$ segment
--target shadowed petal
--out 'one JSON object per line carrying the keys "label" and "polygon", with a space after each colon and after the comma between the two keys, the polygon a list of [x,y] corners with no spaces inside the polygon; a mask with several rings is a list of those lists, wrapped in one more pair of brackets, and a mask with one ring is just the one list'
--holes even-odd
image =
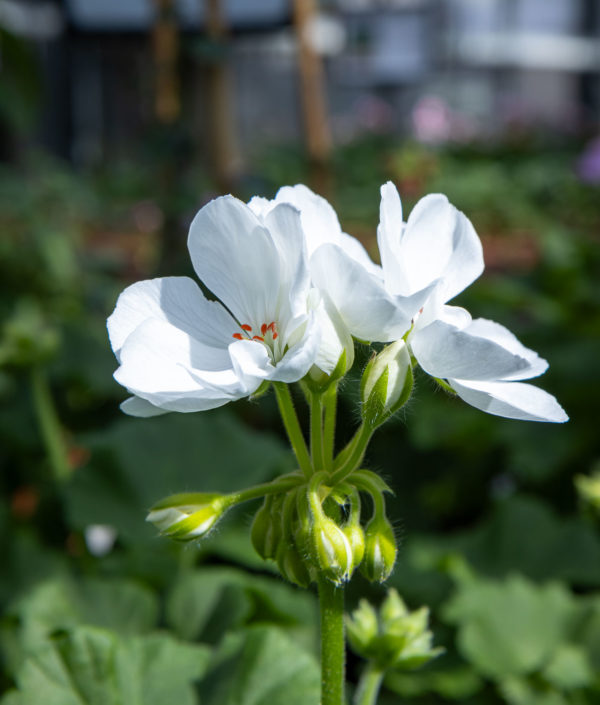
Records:
{"label": "shadowed petal", "polygon": [[119,297],[114,312],[106,321],[111,345],[118,359],[123,344],[128,336],[141,324],[146,320],[152,318],[166,321],[188,334],[202,340],[208,345],[223,346],[229,344],[233,332],[239,329],[237,324],[220,303],[207,300],[196,283],[188,277],[167,277],[138,282],[126,288]]}
{"label": "shadowed petal", "polygon": [[495,415],[513,419],[546,422],[564,423],[569,418],[553,396],[533,385],[516,382],[476,382],[452,379],[450,383],[458,395],[469,404],[486,412]]}

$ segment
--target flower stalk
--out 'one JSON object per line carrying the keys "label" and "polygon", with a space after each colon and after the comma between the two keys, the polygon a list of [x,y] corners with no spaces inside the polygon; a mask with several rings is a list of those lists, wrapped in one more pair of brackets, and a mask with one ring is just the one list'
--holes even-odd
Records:
{"label": "flower stalk", "polygon": [[345,701],[344,693],[345,689],[345,646],[344,623],[344,587],[336,585],[320,573],[318,580],[318,589],[320,610],[321,656],[321,705],[344,705]]}
{"label": "flower stalk", "polygon": [[310,457],[294,406],[290,391],[286,384],[276,381],[273,385],[275,390],[281,416],[293,450],[302,471],[306,478],[310,478],[313,473],[313,469]]}

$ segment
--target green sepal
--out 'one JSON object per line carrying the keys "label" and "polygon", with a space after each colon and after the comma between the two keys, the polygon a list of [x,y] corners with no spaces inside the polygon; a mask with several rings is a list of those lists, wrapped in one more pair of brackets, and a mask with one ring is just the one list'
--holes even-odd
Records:
{"label": "green sepal", "polygon": [[264,380],[259,386],[255,392],[250,395],[249,398],[251,400],[256,400],[258,399],[267,393],[272,383],[268,380]]}
{"label": "green sepal", "polygon": [[224,496],[218,493],[180,493],[168,496],[159,501],[152,506],[149,511],[155,511],[175,507],[185,507],[200,506],[209,504],[214,500]]}

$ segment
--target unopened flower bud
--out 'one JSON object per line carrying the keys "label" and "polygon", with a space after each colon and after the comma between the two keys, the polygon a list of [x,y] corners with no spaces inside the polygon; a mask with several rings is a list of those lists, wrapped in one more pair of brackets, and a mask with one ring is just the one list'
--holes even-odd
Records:
{"label": "unopened flower bud", "polygon": [[408,399],[412,390],[413,378],[410,357],[405,341],[401,339],[387,346],[369,362],[363,376],[361,383],[362,411],[363,419],[371,425],[377,425],[381,423],[403,406]]}
{"label": "unopened flower bud", "polygon": [[365,553],[360,568],[364,576],[371,582],[383,582],[390,576],[395,563],[397,552],[396,540],[391,525],[385,517],[375,517],[367,526],[365,534]]}
{"label": "unopened flower bud", "polygon": [[210,493],[185,493],[170,496],[154,505],[145,520],[156,525],[162,534],[174,539],[182,541],[187,541],[201,538],[207,534],[230,506],[227,496]]}
{"label": "unopened flower bud", "polygon": [[365,599],[360,599],[359,606],[346,621],[348,642],[353,650],[364,658],[367,659],[374,654],[370,654],[372,645],[378,635],[379,627],[377,613],[373,606]]}
{"label": "unopened flower bud", "polygon": [[332,519],[323,514],[316,517],[312,527],[311,535],[312,553],[315,562],[328,579],[338,584],[348,579],[353,567],[353,553],[351,544],[344,532]]}
{"label": "unopened flower bud", "polygon": [[359,607],[347,621],[348,640],[351,647],[361,656],[376,663],[379,668],[385,671],[392,669],[412,669],[423,665],[444,651],[440,648],[432,648],[432,634],[428,629],[429,611],[425,606],[411,613],[395,590],[391,589],[380,610],[378,618],[373,607],[366,600],[361,600]]}
{"label": "unopened flower bud", "polygon": [[265,560],[275,558],[277,550],[278,536],[278,529],[275,525],[272,509],[274,501],[272,496],[267,496],[264,501],[263,504],[256,514],[251,527],[251,540],[254,547],[258,554]]}
{"label": "unopened flower bud", "polygon": [[350,523],[342,527],[342,530],[350,544],[352,553],[352,566],[350,573],[359,566],[363,559],[365,551],[365,536],[364,531],[359,523]]}
{"label": "unopened flower bud", "polygon": [[281,542],[277,554],[277,565],[283,577],[290,582],[305,588],[311,583],[311,577],[309,569],[295,545],[292,543]]}

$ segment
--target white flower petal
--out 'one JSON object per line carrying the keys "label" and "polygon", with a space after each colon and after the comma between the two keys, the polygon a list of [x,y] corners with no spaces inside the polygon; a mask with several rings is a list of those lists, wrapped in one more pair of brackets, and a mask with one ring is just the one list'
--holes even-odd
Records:
{"label": "white flower petal", "polygon": [[[303,325],[302,335],[295,344],[291,344],[283,357],[278,363],[275,369],[268,379],[288,383],[297,382],[306,375],[314,364],[318,354],[321,340],[321,334],[316,317],[312,311]],[[290,341],[297,337],[292,335]]]}
{"label": "white flower petal", "polygon": [[241,323],[260,326],[264,322],[269,323],[280,288],[281,263],[278,251],[269,232],[248,206],[231,196],[223,196],[208,203],[196,215],[190,227],[188,246],[194,268],[199,277],[212,293],[217,296]]}
{"label": "white flower petal", "polygon": [[404,227],[401,201],[397,190],[394,184],[389,181],[381,186],[380,221],[377,230],[377,238],[386,288],[390,293],[399,295],[412,293],[409,280],[400,251],[400,245]]}
{"label": "white flower petal", "polygon": [[285,203],[292,204],[300,211],[302,226],[306,239],[309,257],[320,244],[331,242],[337,243],[341,234],[341,227],[336,213],[327,200],[316,194],[303,184],[292,186],[285,186],[280,188],[274,200],[274,204]]}
{"label": "white flower petal", "polygon": [[[395,255],[403,265],[410,289],[401,293],[411,293],[427,286],[437,279],[443,276],[453,251],[453,236],[456,225],[457,211],[448,201],[446,197],[440,194],[431,194],[421,199],[415,206],[410,214],[402,235],[399,252]],[[386,284],[391,285],[386,278]]]}
{"label": "white flower petal", "polygon": [[297,209],[287,204],[279,204],[264,217],[264,222],[270,233],[279,254],[281,275],[280,280],[279,305],[273,307],[278,324],[283,327],[290,318],[306,313],[306,302],[310,285],[305,242]]}
{"label": "white flower petal", "polygon": [[432,194],[424,197],[415,206],[403,229],[400,200],[395,187],[389,182],[381,188],[380,225],[378,231],[378,237],[387,288],[393,293],[410,294],[427,286],[438,278],[441,303],[448,301],[474,281],[483,271],[484,267],[481,243],[468,218],[449,203],[446,197],[440,194]]}
{"label": "white flower petal", "polygon": [[259,342],[250,340],[243,340],[232,343],[229,347],[229,352],[236,376],[240,379],[247,389],[249,394],[256,390],[263,380],[269,378],[275,368],[272,364],[269,354],[265,345]]}
{"label": "white flower petal", "polygon": [[337,365],[344,350],[346,350],[346,368],[348,369],[352,366],[354,359],[354,342],[350,333],[338,312],[329,299],[325,291],[315,311],[315,315],[321,334],[321,338],[317,357],[314,364],[318,368],[327,374],[331,374]]}
{"label": "white flower petal", "polygon": [[[209,348],[168,323],[157,319],[149,319],[137,328],[127,339],[121,351],[121,365],[114,374],[116,380],[134,394],[161,408],[180,411],[201,410],[221,405],[232,399],[244,396],[244,390],[230,369],[231,363],[227,349]],[[208,379],[201,379],[193,368],[197,366]]]}
{"label": "white flower petal", "polygon": [[482,274],[484,270],[483,249],[479,238],[469,219],[461,212],[457,210],[455,227],[453,234],[452,253],[445,269],[440,287],[443,301],[448,301],[466,288]]}
{"label": "white flower petal", "polygon": [[137,417],[148,418],[169,413],[168,411],[155,406],[146,400],[139,397],[134,396],[127,399],[120,404],[120,409],[128,415]]}
{"label": "white flower petal", "polygon": [[533,421],[563,423],[569,418],[553,396],[535,386],[517,382],[475,382],[462,380],[450,379],[450,383],[458,395],[469,404],[491,414],[508,418]]}
{"label": "white flower petal", "polygon": [[489,339],[497,343],[513,353],[527,360],[529,364],[527,368],[514,374],[502,377],[504,381],[526,379],[538,376],[542,374],[548,369],[548,365],[547,361],[543,359],[534,351],[526,347],[518,340],[514,334],[502,325],[490,320],[480,318],[472,321],[465,329],[469,334]]}
{"label": "white flower petal", "polygon": [[491,340],[470,334],[467,329],[463,330],[439,320],[412,334],[410,342],[412,350],[420,365],[430,375],[441,378],[456,378],[474,380],[496,380],[519,373],[529,368],[529,361]]}
{"label": "white flower petal", "polygon": [[119,297],[114,312],[106,321],[111,345],[118,359],[122,346],[126,339],[141,323],[150,318],[167,321],[190,335],[202,340],[208,345],[219,346],[227,345],[238,326],[234,320],[220,303],[207,300],[196,283],[188,277],[168,277],[138,282],[125,289]]}
{"label": "white flower petal", "polygon": [[379,278],[383,278],[383,271],[381,266],[374,263],[371,259],[366,250],[360,241],[354,237],[342,231],[337,243],[348,255],[362,266],[371,274]]}
{"label": "white flower petal", "polygon": [[327,294],[347,327],[354,336],[362,340],[386,342],[402,337],[410,327],[412,318],[422,305],[430,292],[420,292],[414,297],[408,298],[391,296],[386,290],[382,281],[371,275],[359,264],[337,246],[326,244],[317,249],[311,259],[311,269],[314,284]]}

